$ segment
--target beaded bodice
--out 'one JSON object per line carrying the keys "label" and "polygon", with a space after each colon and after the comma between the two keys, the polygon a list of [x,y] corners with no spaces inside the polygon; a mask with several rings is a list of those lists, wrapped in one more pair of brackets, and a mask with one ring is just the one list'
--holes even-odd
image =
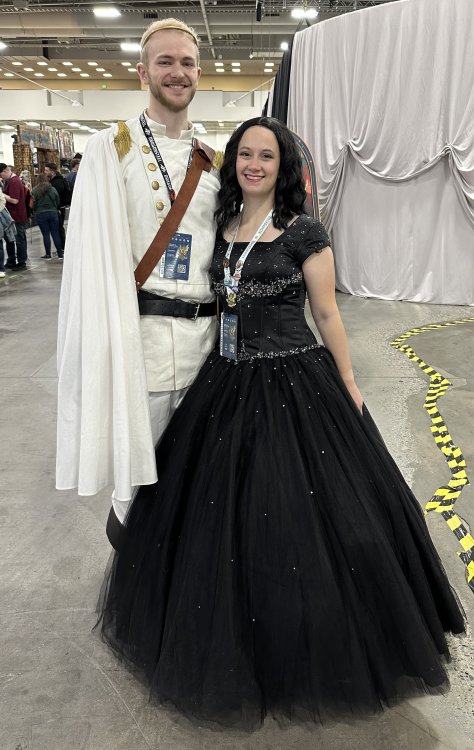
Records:
{"label": "beaded bodice", "polygon": [[[304,312],[306,289],[303,276],[302,266],[307,257],[329,245],[329,239],[322,225],[306,216],[301,215],[273,242],[257,242],[245,262],[240,283],[237,305],[233,308],[229,308],[226,301],[224,285],[223,260],[229,243],[222,239],[217,239],[211,270],[212,283],[223,309],[237,314],[239,321],[238,338],[239,360],[266,357],[283,356],[319,345],[306,322]],[[246,244],[235,242],[230,261],[231,274]]]}

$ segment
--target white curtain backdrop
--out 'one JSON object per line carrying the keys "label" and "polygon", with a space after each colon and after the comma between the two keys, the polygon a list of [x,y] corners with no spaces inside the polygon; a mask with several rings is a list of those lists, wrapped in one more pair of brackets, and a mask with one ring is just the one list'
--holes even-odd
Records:
{"label": "white curtain backdrop", "polygon": [[295,35],[290,82],[288,124],[308,143],[316,159],[322,220],[331,233],[336,259],[338,289],[357,295],[448,304],[474,305],[474,0],[403,0],[346,15],[310,27]]}

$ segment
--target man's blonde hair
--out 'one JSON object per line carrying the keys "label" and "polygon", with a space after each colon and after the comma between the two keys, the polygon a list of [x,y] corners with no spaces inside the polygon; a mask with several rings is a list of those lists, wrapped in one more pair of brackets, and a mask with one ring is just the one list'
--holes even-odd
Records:
{"label": "man's blonde hair", "polygon": [[143,34],[140,43],[141,50],[140,55],[141,62],[146,64],[147,60],[146,46],[152,35],[159,31],[168,30],[175,30],[186,34],[191,37],[196,47],[198,65],[199,63],[199,39],[194,29],[178,19],[170,18],[166,19],[160,20],[154,22],[149,25]]}

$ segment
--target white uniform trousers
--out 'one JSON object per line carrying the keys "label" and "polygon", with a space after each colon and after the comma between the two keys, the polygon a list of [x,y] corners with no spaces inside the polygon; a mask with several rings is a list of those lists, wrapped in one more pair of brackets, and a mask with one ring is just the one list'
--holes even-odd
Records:
{"label": "white uniform trousers", "polygon": [[[172,415],[181,402],[190,386],[179,390],[156,392],[149,392],[150,415],[153,440],[155,446],[161,437]],[[127,500],[117,500],[113,494],[112,498],[112,502],[116,516],[121,523],[123,523],[129,508],[135,497],[138,491],[139,487],[134,487],[132,493],[131,499]]]}

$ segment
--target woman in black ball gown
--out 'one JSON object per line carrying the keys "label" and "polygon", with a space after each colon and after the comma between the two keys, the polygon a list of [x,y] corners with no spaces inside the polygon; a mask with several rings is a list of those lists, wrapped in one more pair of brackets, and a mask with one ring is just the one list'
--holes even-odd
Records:
{"label": "woman in black ball gown", "polygon": [[[303,214],[305,194],[298,153],[290,131],[275,119],[257,118],[238,127],[226,148],[218,213],[218,234],[211,274],[223,311],[220,346],[209,356],[157,447],[158,484],[141,488],[128,515],[124,548],[114,557],[102,604],[102,638],[150,684],[152,697],[198,720],[256,728],[267,713],[280,720],[323,720],[343,714],[372,713],[417,692],[442,692],[449,685],[444,663],[450,658],[444,633],[465,631],[464,618],[427,531],[421,509],[387,450],[355,384],[346,337],[335,300],[333,258],[324,226]],[[304,318],[305,293],[324,345],[317,343]]]}

